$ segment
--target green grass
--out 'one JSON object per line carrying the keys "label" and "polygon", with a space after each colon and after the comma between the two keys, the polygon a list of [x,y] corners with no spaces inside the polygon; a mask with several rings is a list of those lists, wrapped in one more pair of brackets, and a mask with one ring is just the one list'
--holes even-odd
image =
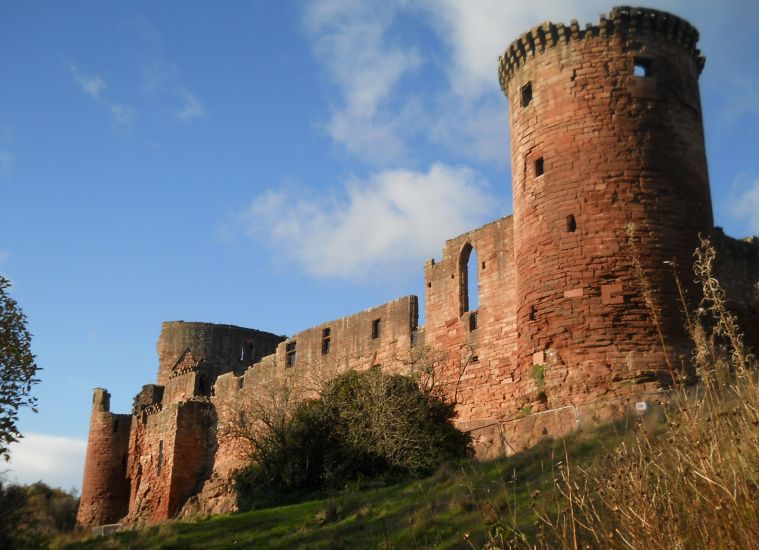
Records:
{"label": "green grass", "polygon": [[143,530],[118,533],[109,537],[80,541],[64,547],[79,550],[110,548],[137,549],[146,548],[177,549],[196,548],[206,550],[233,548],[368,548],[472,548],[465,538],[467,532],[472,545],[480,549],[499,526],[508,534],[515,525],[530,537],[535,521],[531,506],[536,489],[546,498],[553,487],[557,463],[565,459],[565,445],[571,460],[576,463],[588,463],[621,441],[623,431],[618,425],[598,428],[584,434],[577,434],[562,441],[545,441],[536,447],[512,457],[481,463],[473,461],[457,465],[447,465],[429,478],[387,487],[344,493],[335,497],[275,508],[218,516],[200,522],[170,522]]}

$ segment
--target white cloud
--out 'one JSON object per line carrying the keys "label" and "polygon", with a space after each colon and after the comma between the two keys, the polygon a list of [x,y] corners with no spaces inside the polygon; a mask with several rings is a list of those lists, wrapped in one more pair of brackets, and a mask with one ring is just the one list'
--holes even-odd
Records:
{"label": "white cloud", "polygon": [[304,17],[305,27],[311,38],[315,56],[325,67],[338,88],[340,100],[333,108],[331,119],[324,125],[331,138],[354,154],[376,161],[396,160],[404,154],[404,146],[396,115],[383,108],[403,77],[419,67],[420,59],[418,52],[389,37],[387,33],[400,6],[398,1],[376,2],[359,2],[347,0],[325,0],[309,4]]}
{"label": "white cloud", "polygon": [[270,191],[256,198],[248,209],[240,215],[240,220],[251,237],[268,243],[278,252],[313,276],[358,279],[387,276],[419,266],[425,260],[438,254],[445,239],[476,227],[493,216],[496,206],[482,177],[468,168],[435,164],[425,173],[402,170],[381,171],[365,181],[350,180],[342,191],[327,198],[306,198],[296,193]]}
{"label": "white cloud", "polygon": [[132,123],[134,119],[135,110],[131,106],[124,104],[115,104],[111,106],[111,113],[114,119],[119,123],[124,125],[128,125]]}
{"label": "white cloud", "polygon": [[83,91],[92,97],[97,100],[100,99],[100,95],[107,87],[106,82],[98,75],[84,75],[75,64],[71,64],[70,69],[73,79],[80,86]]}
{"label": "white cloud", "polygon": [[731,196],[729,200],[729,209],[734,216],[741,219],[746,219],[748,224],[749,229],[754,235],[759,235],[759,178],[752,181],[745,174],[741,174],[734,184],[731,191]]}
{"label": "white cloud", "polygon": [[[586,22],[598,23],[600,14],[609,12],[610,6],[606,0],[535,0],[525,3],[496,0],[420,0],[416,3],[405,0],[321,0],[307,4],[303,21],[315,56],[337,87],[337,98],[324,128],[333,141],[352,155],[376,163],[402,162],[414,157],[413,144],[432,143],[472,160],[507,163],[507,103],[499,90],[497,70],[498,58],[509,44],[527,30],[547,20],[568,24],[576,18],[583,28]],[[714,7],[704,0],[655,0],[654,7],[697,18],[696,24]],[[444,77],[444,85],[424,96],[411,94],[405,84],[417,76],[438,76],[426,71],[436,71]],[[444,48],[443,55],[423,34],[404,33],[404,21],[412,17],[431,29]],[[756,94],[747,93],[742,96],[740,109],[754,109]]]}
{"label": "white cloud", "polygon": [[86,449],[86,441],[71,438],[32,433],[28,433],[18,442],[10,445],[11,458],[8,471],[4,474],[8,481],[27,484],[41,480],[49,485],[66,489],[73,487],[80,488],[82,479]]}
{"label": "white cloud", "polygon": [[206,113],[204,107],[194,94],[185,88],[180,88],[177,92],[182,102],[182,108],[174,115],[180,120],[189,122],[194,119],[203,117]]}

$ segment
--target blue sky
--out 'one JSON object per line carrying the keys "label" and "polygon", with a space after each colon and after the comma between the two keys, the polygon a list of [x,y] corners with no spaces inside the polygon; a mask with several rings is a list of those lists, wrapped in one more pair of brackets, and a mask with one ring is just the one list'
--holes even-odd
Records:
{"label": "blue sky", "polygon": [[[1,0],[0,17],[0,271],[14,282],[13,294],[27,314],[41,373],[38,414],[23,413],[20,426],[28,437],[15,448],[8,478],[29,481],[39,478],[67,487],[80,484],[92,388],[99,385],[112,391],[112,410],[127,413],[140,385],[154,381],[157,367],[155,348],[162,320],[226,322],[287,335],[408,293],[423,296],[423,261],[440,255],[444,240],[511,212],[507,109],[497,83],[497,57],[514,38],[542,20],[594,22],[613,5],[605,2],[479,0],[259,2],[15,2]],[[715,222],[735,237],[759,233],[759,45],[755,38],[759,9],[755,0],[721,2],[662,0],[648,4],[685,17],[698,27],[707,62],[701,82]]]}

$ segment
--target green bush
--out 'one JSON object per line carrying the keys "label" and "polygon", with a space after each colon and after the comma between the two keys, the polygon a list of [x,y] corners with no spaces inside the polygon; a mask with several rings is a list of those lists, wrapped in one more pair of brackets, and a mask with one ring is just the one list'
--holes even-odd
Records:
{"label": "green bush", "polygon": [[352,371],[337,377],[327,384],[320,399],[305,401],[297,407],[289,421],[264,433],[256,442],[253,463],[237,473],[236,484],[240,509],[247,509],[288,503],[325,493],[336,492],[357,481],[374,480],[390,481],[432,473],[444,462],[472,456],[471,438],[457,429],[451,422],[455,416],[454,405],[436,393],[423,391],[410,377],[384,374],[378,368],[363,372]]}

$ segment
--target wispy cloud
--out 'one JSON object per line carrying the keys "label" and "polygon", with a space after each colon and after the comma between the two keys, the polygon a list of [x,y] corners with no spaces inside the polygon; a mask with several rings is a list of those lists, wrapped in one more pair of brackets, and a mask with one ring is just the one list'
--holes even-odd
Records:
{"label": "wispy cloud", "polygon": [[86,94],[99,101],[101,93],[108,87],[106,83],[101,76],[96,74],[92,75],[84,75],[76,65],[72,63],[69,67],[74,80]]}
{"label": "wispy cloud", "polygon": [[50,485],[68,489],[72,487],[80,487],[83,473],[86,448],[86,442],[76,439],[32,433],[28,433],[18,442],[10,445],[11,458],[7,475],[7,480],[22,483],[31,483],[41,480]]}
{"label": "wispy cloud", "polygon": [[749,229],[754,235],[759,235],[759,178],[754,179],[750,178],[748,174],[740,174],[733,184],[728,202],[728,207],[732,214],[736,217],[747,221]]}
{"label": "wispy cloud", "polygon": [[184,83],[176,66],[158,57],[142,67],[142,89],[149,96],[159,97],[168,103],[173,104],[172,113],[175,119],[182,122],[190,122],[206,116],[206,110],[201,100]]}
{"label": "wispy cloud", "polygon": [[311,40],[315,56],[323,65],[337,87],[339,99],[333,107],[330,120],[325,123],[325,129],[331,138],[350,152],[367,159],[380,162],[398,160],[405,152],[401,128],[395,112],[387,109],[386,102],[404,77],[419,67],[420,57],[417,51],[388,36],[388,32],[401,1],[375,2],[356,2],[348,0],[325,0],[309,4],[303,21]]}
{"label": "wispy cloud", "polygon": [[111,106],[111,113],[113,117],[119,124],[128,125],[132,123],[134,119],[135,113],[134,109],[130,106],[125,104],[115,104]]}
{"label": "wispy cloud", "polygon": [[184,88],[179,88],[177,91],[178,95],[182,102],[182,108],[174,114],[180,120],[188,122],[201,117],[205,116],[206,113],[203,105],[192,92]]}
{"label": "wispy cloud", "polygon": [[426,173],[403,170],[382,171],[365,180],[351,180],[327,198],[315,198],[296,193],[270,191],[256,198],[238,218],[251,238],[273,245],[273,251],[285,254],[285,258],[313,276],[355,279],[391,277],[437,254],[445,239],[475,227],[492,217],[496,209],[486,181],[472,169],[435,164]]}

